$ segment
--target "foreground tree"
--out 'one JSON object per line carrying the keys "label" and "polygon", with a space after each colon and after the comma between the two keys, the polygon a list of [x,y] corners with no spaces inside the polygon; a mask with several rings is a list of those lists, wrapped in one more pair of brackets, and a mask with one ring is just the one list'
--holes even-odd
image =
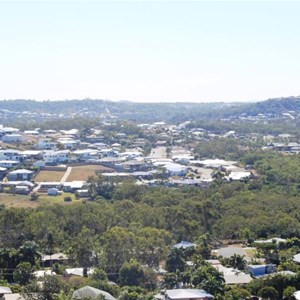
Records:
{"label": "foreground tree", "polygon": [[141,265],[137,260],[131,259],[129,263],[125,262],[121,268],[119,274],[119,278],[122,285],[134,286],[138,286],[143,280],[143,276],[144,274],[143,269]]}
{"label": "foreground tree", "polygon": [[176,270],[179,270],[181,272],[183,272],[185,268],[184,252],[183,249],[179,248],[172,248],[171,251],[167,257],[166,263],[166,267],[169,272],[176,272]]}
{"label": "foreground tree", "polygon": [[30,263],[28,262],[23,262],[19,264],[18,265],[13,273],[14,281],[21,285],[26,285],[32,278],[33,280],[33,275],[32,273],[33,271]]}
{"label": "foreground tree", "polygon": [[263,287],[258,293],[258,296],[265,300],[278,300],[279,298],[279,297],[278,293],[274,287],[266,286],[267,287]]}

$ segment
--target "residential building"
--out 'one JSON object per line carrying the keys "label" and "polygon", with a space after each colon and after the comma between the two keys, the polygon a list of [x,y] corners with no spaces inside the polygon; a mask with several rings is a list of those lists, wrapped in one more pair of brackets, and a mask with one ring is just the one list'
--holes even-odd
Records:
{"label": "residential building", "polygon": [[25,169],[18,169],[13,171],[12,171],[8,173],[8,177],[7,175],[9,181],[21,181],[26,180],[30,181],[31,180],[34,173],[33,171]]}
{"label": "residential building", "polygon": [[18,161],[18,162],[22,161],[27,157],[21,153],[23,152],[17,150],[11,149],[6,149],[4,150],[0,150],[0,160],[5,160]]}
{"label": "residential building", "polygon": [[44,153],[44,154],[43,158],[46,164],[51,164],[51,165],[60,163],[64,163],[68,162],[69,158],[69,150],[61,150],[59,151],[52,151]]}
{"label": "residential building", "polygon": [[171,290],[166,290],[163,300],[204,300],[213,299],[214,297],[210,294],[203,290],[199,289],[175,289]]}
{"label": "residential building", "polygon": [[22,142],[26,140],[25,137],[19,134],[7,134],[2,137],[2,141],[6,143],[15,143]]}
{"label": "residential building", "polygon": [[52,150],[56,150],[57,148],[57,141],[56,143],[53,139],[47,138],[43,138],[45,139],[40,139],[37,144],[36,147],[38,148],[36,149]]}

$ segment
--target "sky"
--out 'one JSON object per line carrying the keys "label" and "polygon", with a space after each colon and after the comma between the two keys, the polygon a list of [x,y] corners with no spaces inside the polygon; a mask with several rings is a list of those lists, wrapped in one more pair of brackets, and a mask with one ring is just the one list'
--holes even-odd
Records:
{"label": "sky", "polygon": [[256,101],[270,98],[300,95],[300,1],[294,1],[147,1],[6,1],[0,0],[0,99],[20,99],[57,100],[90,98],[94,99],[127,100],[141,102],[173,102]]}

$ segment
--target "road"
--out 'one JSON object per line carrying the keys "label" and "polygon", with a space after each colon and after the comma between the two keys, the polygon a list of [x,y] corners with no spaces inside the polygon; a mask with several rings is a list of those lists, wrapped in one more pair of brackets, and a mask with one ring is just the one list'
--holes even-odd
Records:
{"label": "road", "polygon": [[68,167],[60,182],[61,184],[65,183],[72,170],[72,167]]}

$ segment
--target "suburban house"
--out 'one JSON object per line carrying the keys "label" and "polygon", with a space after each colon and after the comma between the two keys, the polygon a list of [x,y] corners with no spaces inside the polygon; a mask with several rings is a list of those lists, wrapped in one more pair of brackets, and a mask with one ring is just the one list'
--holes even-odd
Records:
{"label": "suburban house", "polygon": [[90,197],[90,193],[88,189],[80,189],[75,192],[76,196],[77,197],[82,198],[86,198]]}
{"label": "suburban house", "polygon": [[107,292],[104,291],[93,287],[87,286],[85,286],[73,292],[72,299],[93,299],[116,300],[112,295]]}
{"label": "suburban house", "polygon": [[183,249],[194,248],[197,246],[195,245],[197,244],[186,241],[182,241],[178,243],[174,245],[173,244],[173,248]]}
{"label": "suburban house", "polygon": [[101,158],[102,157],[114,157],[118,156],[118,151],[113,149],[109,149],[105,148],[106,149],[100,149]]}
{"label": "suburban house", "polygon": [[76,160],[83,161],[93,159],[98,159],[98,151],[94,149],[84,149],[80,150],[76,150],[71,153],[78,159]]}
{"label": "suburban house", "polygon": [[20,163],[19,161],[7,160],[0,160],[0,167],[10,169],[15,167],[19,165]]}
{"label": "suburban house", "polygon": [[24,131],[24,134],[27,135],[38,136],[39,134],[40,133],[36,130],[28,130]]}
{"label": "suburban house", "polygon": [[3,150],[0,150],[0,160],[6,160],[17,161],[21,161],[25,159],[25,155],[23,155],[21,151],[16,150],[12,149],[7,149]]}
{"label": "suburban house", "polygon": [[62,186],[64,191],[67,192],[75,193],[76,191],[84,189],[86,186],[86,181],[74,181],[70,182],[64,182]]}
{"label": "suburban house", "polygon": [[174,289],[172,290],[166,290],[163,298],[161,299],[168,300],[206,300],[215,298],[210,294],[203,290],[199,289]]}
{"label": "suburban house", "polygon": [[26,150],[22,152],[22,156],[23,155],[28,159],[39,159],[43,158],[43,152],[39,150]]}
{"label": "suburban house", "polygon": [[71,150],[77,148],[80,143],[78,140],[74,140],[70,138],[60,138],[58,141],[58,143],[62,145],[64,149],[69,149]]}
{"label": "suburban house", "polygon": [[105,157],[103,158],[98,160],[99,163],[105,166],[111,167],[115,167],[115,166],[124,162],[125,160],[124,158],[116,157]]}
{"label": "suburban house", "polygon": [[185,176],[187,172],[188,168],[185,166],[178,164],[170,163],[163,166],[163,169],[164,167],[166,171],[169,176]]}
{"label": "suburban house", "polygon": [[217,269],[221,274],[222,272],[226,285],[243,285],[249,283],[253,280],[250,274],[247,274],[239,270],[233,268],[229,268],[224,266],[217,260],[213,260],[213,267]]}
{"label": "suburban house", "polygon": [[52,151],[44,153],[44,154],[43,158],[46,164],[51,164],[64,163],[68,162],[69,158],[69,150],[61,150],[59,151]]}
{"label": "suburban house", "polygon": [[19,134],[7,134],[2,137],[2,141],[6,143],[15,143],[22,142],[26,140],[25,137]]}
{"label": "suburban house", "polygon": [[254,277],[259,277],[274,273],[278,272],[277,271],[277,268],[275,264],[266,264],[262,265],[248,265],[248,272]]}
{"label": "suburban house", "polygon": [[37,144],[36,146],[38,148],[36,149],[53,150],[57,149],[57,142],[56,142],[49,138],[43,138],[45,139],[40,139]]}
{"label": "suburban house", "polygon": [[127,171],[142,171],[147,169],[147,165],[144,160],[131,160],[123,163],[123,169]]}
{"label": "suburban house", "polygon": [[67,262],[68,262],[68,256],[62,253],[55,253],[51,255],[46,255],[42,256],[41,260],[44,267],[50,267],[54,264],[56,263],[63,264]]}
{"label": "suburban house", "polygon": [[19,194],[25,194],[25,195],[29,194],[32,189],[33,189],[34,185],[32,182],[28,181],[9,181],[7,182],[3,182],[2,185],[3,187],[7,187],[14,190],[14,193]]}
{"label": "suburban house", "polygon": [[8,173],[8,177],[7,175],[9,181],[21,181],[26,180],[30,181],[31,180],[34,173],[33,171],[25,169],[18,169],[13,171],[12,171]]}

